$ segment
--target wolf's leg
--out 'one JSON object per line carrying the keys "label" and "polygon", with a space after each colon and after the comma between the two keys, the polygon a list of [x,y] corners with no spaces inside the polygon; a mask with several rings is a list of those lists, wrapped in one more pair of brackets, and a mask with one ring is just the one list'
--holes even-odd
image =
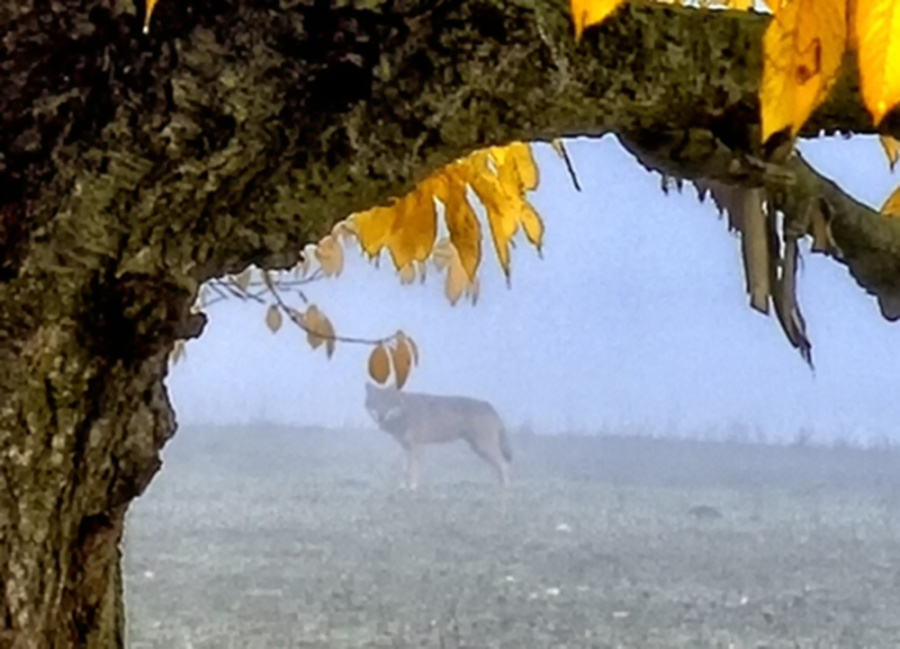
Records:
{"label": "wolf's leg", "polygon": [[468,439],[470,446],[476,454],[489,464],[496,472],[500,482],[504,486],[508,486],[509,482],[509,464],[504,457],[500,448],[499,442],[499,438],[492,438],[480,437]]}
{"label": "wolf's leg", "polygon": [[415,444],[410,444],[407,449],[407,487],[411,490],[416,490],[419,483],[420,467],[421,451],[420,447]]}

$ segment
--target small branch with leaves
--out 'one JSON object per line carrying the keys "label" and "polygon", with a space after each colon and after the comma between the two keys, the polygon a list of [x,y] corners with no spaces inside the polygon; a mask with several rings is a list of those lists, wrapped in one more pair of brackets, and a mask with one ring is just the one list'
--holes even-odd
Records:
{"label": "small branch with leaves", "polygon": [[[257,271],[262,279],[253,279],[253,269],[248,269],[240,274],[215,280],[205,285],[196,308],[201,309],[231,298],[267,305],[265,320],[267,326],[274,334],[283,327],[285,317],[306,333],[307,341],[313,351],[323,346],[329,359],[333,356],[337,342],[373,346],[368,363],[369,373],[373,380],[385,385],[392,375],[396,386],[400,390],[406,382],[413,366],[418,364],[419,352],[414,340],[401,330],[389,336],[373,338],[337,335],[329,318],[314,304],[310,302],[302,288],[325,278],[330,273],[320,268],[307,275],[290,277],[286,273],[281,278],[269,271]],[[301,311],[290,305],[284,295],[292,290],[307,308]],[[178,341],[171,357],[173,364],[186,356],[184,341]]]}

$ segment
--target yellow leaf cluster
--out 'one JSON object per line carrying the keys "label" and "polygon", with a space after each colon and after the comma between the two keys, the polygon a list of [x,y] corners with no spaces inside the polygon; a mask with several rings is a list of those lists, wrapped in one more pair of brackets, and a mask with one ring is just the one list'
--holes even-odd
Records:
{"label": "yellow leaf cluster", "polygon": [[403,332],[398,330],[393,339],[393,344],[381,343],[375,346],[369,357],[368,366],[369,374],[373,380],[380,384],[385,384],[390,377],[392,370],[394,375],[397,389],[402,389],[406,382],[413,365],[417,365],[419,356],[417,347],[414,341]]}
{"label": "yellow leaf cluster", "polygon": [[861,83],[862,99],[877,125],[893,107],[900,103],[900,0],[780,0],[775,7],[775,15],[767,30],[764,40],[764,74],[760,97],[762,108],[763,140],[786,127],[795,135],[810,115],[825,99],[839,72],[845,52],[856,50]]}
{"label": "yellow leaf cluster", "polygon": [[774,16],[764,35],[764,62],[762,82],[760,91],[762,134],[763,141],[783,129],[790,128],[792,135],[796,134],[817,106],[823,102],[832,86],[840,69],[847,38],[846,0],[781,0],[775,5]]}
{"label": "yellow leaf cluster", "polygon": [[494,147],[478,151],[441,169],[419,183],[410,193],[386,206],[378,207],[352,216],[353,231],[366,254],[375,259],[386,248],[404,283],[411,282],[414,277],[414,266],[427,260],[434,248],[438,230],[436,201],[441,202],[449,239],[469,284],[474,280],[481,260],[481,227],[474,209],[467,197],[467,190],[471,189],[485,209],[497,256],[504,271],[508,276],[510,259],[509,248],[511,239],[521,227],[529,241],[540,250],[544,224],[526,198],[526,193],[538,187],[538,173],[529,145],[518,142],[502,147]]}
{"label": "yellow leaf cluster", "polygon": [[[900,101],[900,0],[766,0],[774,15],[764,35],[764,67],[760,93],[762,136],[764,142],[776,133],[786,129],[795,136],[811,114],[827,97],[840,70],[846,51],[856,51],[863,99],[877,126]],[[570,0],[576,37],[580,37],[585,27],[605,21],[624,0]],[[700,7],[719,5],[734,9],[753,10],[754,0],[699,0]],[[660,2],[686,4],[689,0],[656,0]]]}

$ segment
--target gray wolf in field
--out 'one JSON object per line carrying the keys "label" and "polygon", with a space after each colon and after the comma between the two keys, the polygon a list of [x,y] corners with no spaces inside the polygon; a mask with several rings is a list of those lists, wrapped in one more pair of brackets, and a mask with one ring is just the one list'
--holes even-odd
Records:
{"label": "gray wolf in field", "polygon": [[445,443],[460,439],[466,441],[475,453],[494,468],[501,483],[505,486],[509,484],[509,465],[512,459],[512,452],[503,423],[493,406],[484,401],[465,397],[433,395],[400,391],[393,388],[382,388],[367,382],[365,406],[379,427],[397,440],[406,452],[406,484],[411,489],[417,489],[422,446],[431,443]]}

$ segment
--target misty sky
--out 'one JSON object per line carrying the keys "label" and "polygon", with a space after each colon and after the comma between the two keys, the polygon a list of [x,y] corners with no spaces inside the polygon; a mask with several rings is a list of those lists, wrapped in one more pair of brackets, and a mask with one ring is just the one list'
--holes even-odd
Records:
{"label": "misty sky", "polygon": [[[442,278],[432,271],[425,285],[401,286],[388,263],[375,270],[350,250],[344,275],[312,286],[306,293],[330,318],[341,335],[378,337],[402,328],[417,340],[422,358],[409,383],[409,390],[475,396],[491,400],[512,428],[526,422],[544,432],[618,430],[692,435],[724,430],[738,423],[778,436],[792,436],[800,428],[811,428],[816,438],[900,436],[895,406],[900,373],[900,325],[882,320],[875,301],[858,289],[844,268],[819,256],[805,255],[797,289],[812,341],[816,370],[813,374],[787,342],[774,319],[764,317],[747,307],[737,238],[729,233],[710,202],[700,205],[691,186],[664,196],[658,176],[647,173],[610,137],[568,143],[584,191],[576,193],[560,159],[546,146],[535,147],[542,183],[530,199],[545,219],[546,235],[542,260],[522,239],[513,252],[512,289],[507,290],[491,247],[485,247],[480,304],[450,307],[442,295]],[[290,325],[274,336],[265,328],[262,306],[233,301],[212,306],[206,334],[188,344],[188,359],[173,368],[168,381],[180,423],[225,423],[263,420],[293,424],[370,424],[362,405],[369,347],[339,345],[333,360],[309,349],[300,331]],[[878,208],[900,179],[891,174],[876,138],[806,142],[801,149],[813,165],[857,198]]]}

